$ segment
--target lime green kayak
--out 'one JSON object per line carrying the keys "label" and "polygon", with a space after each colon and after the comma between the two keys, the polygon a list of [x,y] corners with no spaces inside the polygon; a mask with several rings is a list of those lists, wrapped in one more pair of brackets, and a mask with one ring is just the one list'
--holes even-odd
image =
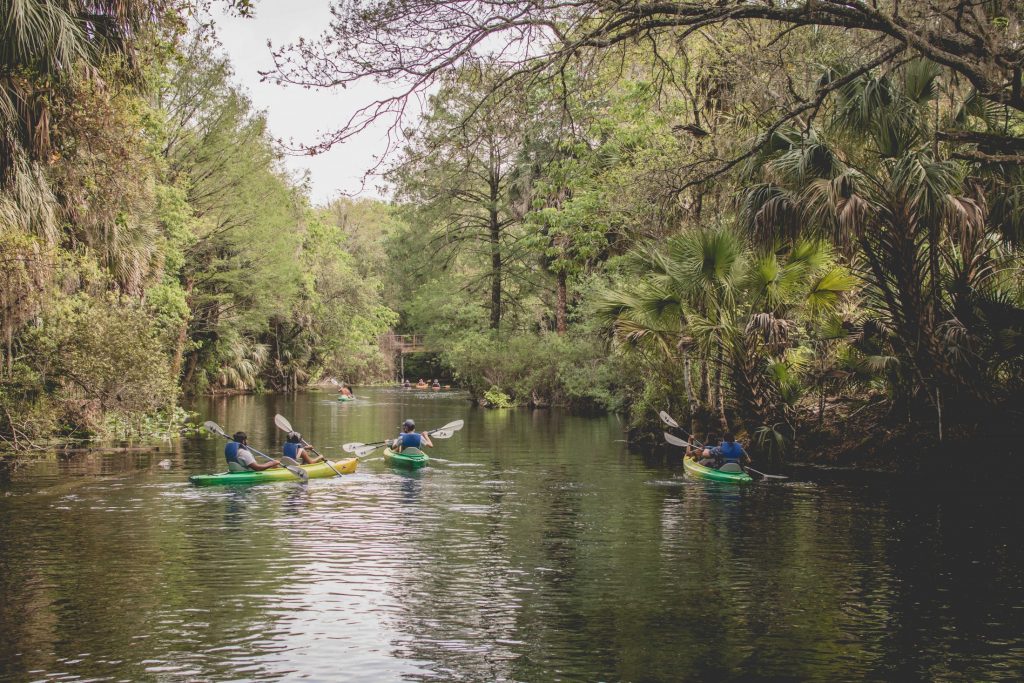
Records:
{"label": "lime green kayak", "polygon": [[728,483],[750,483],[754,480],[745,472],[723,472],[716,469],[706,467],[699,464],[693,459],[688,457],[684,457],[683,462],[685,470],[692,478]]}
{"label": "lime green kayak", "polygon": [[[190,482],[197,486],[232,485],[249,485],[274,482],[291,481],[299,481],[298,477],[283,467],[261,471],[231,472],[207,475],[194,475],[189,478]],[[344,474],[350,474],[355,471],[358,461],[355,457],[333,462],[334,468],[325,463],[319,463],[301,466],[311,478],[326,478],[335,476],[339,473]]]}
{"label": "lime green kayak", "polygon": [[343,402],[353,401],[356,400],[354,396],[346,396],[342,395],[337,397],[337,400]]}
{"label": "lime green kayak", "polygon": [[412,448],[404,449],[401,453],[397,453],[388,448],[384,448],[384,457],[386,464],[396,467],[400,467],[408,469],[418,469],[427,465],[429,461],[429,457],[423,452],[418,449]]}

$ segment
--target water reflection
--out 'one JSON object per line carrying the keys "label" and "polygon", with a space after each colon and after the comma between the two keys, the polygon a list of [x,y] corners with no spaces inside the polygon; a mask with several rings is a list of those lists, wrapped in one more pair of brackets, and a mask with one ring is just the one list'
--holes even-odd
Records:
{"label": "water reflection", "polygon": [[688,480],[670,451],[643,458],[625,451],[615,419],[573,417],[553,411],[483,411],[448,393],[361,390],[358,402],[338,403],[330,393],[209,400],[198,407],[227,430],[245,429],[260,450],[277,452],[283,436],[272,422],[280,411],[317,447],[336,454],[341,443],[389,438],[407,416],[426,428],[463,417],[466,428],[431,451],[432,466],[413,473],[391,469],[376,454],[362,460],[355,476],[234,489],[195,489],[185,483],[189,473],[222,470],[222,440],[189,439],[153,452],[47,460],[17,468],[0,485],[0,678],[220,679],[501,680],[819,680],[1020,679],[1024,674],[1020,618],[1024,597],[1020,503],[1011,495],[922,495],[899,484],[795,482],[737,488]]}

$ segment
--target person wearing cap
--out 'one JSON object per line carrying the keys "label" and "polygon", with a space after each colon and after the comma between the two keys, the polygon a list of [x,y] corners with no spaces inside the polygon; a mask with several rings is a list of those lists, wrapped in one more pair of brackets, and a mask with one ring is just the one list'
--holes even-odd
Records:
{"label": "person wearing cap", "polygon": [[406,448],[413,448],[420,449],[424,446],[432,447],[433,445],[428,435],[415,432],[415,424],[413,420],[407,418],[402,425],[402,431],[398,437],[390,443],[390,447],[396,452],[401,452]]}
{"label": "person wearing cap", "polygon": [[258,463],[253,454],[247,447],[247,436],[245,432],[237,432],[232,436],[233,440],[226,445],[224,453],[230,472],[259,471],[282,467],[280,461],[274,460],[264,463]]}
{"label": "person wearing cap", "polygon": [[312,464],[320,462],[324,459],[322,456],[314,456],[303,446],[301,433],[294,431],[288,433],[287,439],[283,447],[283,456],[290,458],[301,464]]}

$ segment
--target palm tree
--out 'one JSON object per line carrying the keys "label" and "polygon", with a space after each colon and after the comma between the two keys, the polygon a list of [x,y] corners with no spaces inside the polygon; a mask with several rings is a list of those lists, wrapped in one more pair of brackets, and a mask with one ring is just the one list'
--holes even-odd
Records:
{"label": "palm tree", "polygon": [[[785,425],[785,437],[794,437],[793,411],[801,393],[795,377],[799,370],[790,353],[797,345],[809,315],[822,315],[835,309],[843,294],[854,285],[847,271],[832,265],[831,252],[819,241],[800,241],[790,250],[754,252],[731,228],[718,227],[684,232],[670,240],[665,251],[653,247],[633,256],[633,283],[601,292],[596,309],[599,317],[610,325],[615,340],[622,349],[644,348],[658,352],[668,364],[682,360],[691,416],[703,411],[717,415],[722,429],[728,428],[727,408],[732,406],[750,433],[763,426]],[[690,364],[694,357],[700,367],[700,380],[694,388]]]}
{"label": "palm tree", "polygon": [[943,156],[935,140],[935,100],[939,94],[941,70],[935,65],[919,59],[888,75],[867,74],[842,88],[826,134],[785,131],[749,169],[763,181],[750,187],[743,197],[741,215],[750,234],[763,241],[806,234],[829,238],[850,255],[866,285],[866,300],[904,369],[897,392],[907,400],[922,390],[940,416],[943,402],[957,395],[974,400],[992,395],[975,360],[950,353],[957,346],[949,342],[964,331],[965,318],[955,310],[993,284],[992,275],[998,271],[998,239],[987,226],[987,202],[969,179],[972,166]]}
{"label": "palm tree", "polygon": [[[0,0],[0,203],[0,253],[9,271],[0,283],[3,314],[0,329],[6,345],[7,365],[10,369],[14,333],[37,312],[43,290],[49,282],[55,250],[62,237],[62,218],[74,218],[63,209],[75,203],[64,197],[50,170],[54,130],[64,123],[51,104],[77,84],[99,80],[101,61],[111,55],[121,56],[131,66],[136,34],[163,10],[165,2],[140,0],[92,1]],[[88,245],[103,257],[117,282],[131,283],[138,279],[139,264],[150,261],[152,243],[147,241],[147,230],[128,229],[110,220]]]}
{"label": "palm tree", "polygon": [[134,40],[137,33],[163,11],[166,3],[160,0],[112,0],[94,1],[0,0],[0,106],[0,184],[11,182],[16,160],[23,156],[32,161],[44,160],[50,149],[52,124],[49,97],[55,88],[77,79],[98,79],[97,68],[105,55],[116,54],[126,56],[129,62],[134,61]]}

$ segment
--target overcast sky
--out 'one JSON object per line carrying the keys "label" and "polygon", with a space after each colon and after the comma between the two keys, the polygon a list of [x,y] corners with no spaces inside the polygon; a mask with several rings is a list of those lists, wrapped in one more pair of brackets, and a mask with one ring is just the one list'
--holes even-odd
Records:
{"label": "overcast sky", "polygon": [[[256,17],[248,19],[225,16],[216,17],[217,33],[236,70],[236,79],[248,92],[257,108],[267,112],[271,132],[274,137],[306,143],[316,142],[319,132],[336,128],[358,104],[364,104],[370,90],[363,88],[364,98],[356,102],[351,89],[312,90],[261,83],[258,71],[269,69],[272,63],[266,43],[269,38],[276,47],[291,42],[302,36],[309,39],[318,37],[327,26],[330,17],[328,0],[264,0],[256,4]],[[342,192],[359,192],[364,171],[374,165],[374,156],[382,153],[385,147],[382,129],[372,129],[324,154],[316,156],[289,156],[285,161],[292,171],[311,173],[311,199],[318,204],[325,203]],[[371,181],[361,196],[380,196],[379,181]]]}

